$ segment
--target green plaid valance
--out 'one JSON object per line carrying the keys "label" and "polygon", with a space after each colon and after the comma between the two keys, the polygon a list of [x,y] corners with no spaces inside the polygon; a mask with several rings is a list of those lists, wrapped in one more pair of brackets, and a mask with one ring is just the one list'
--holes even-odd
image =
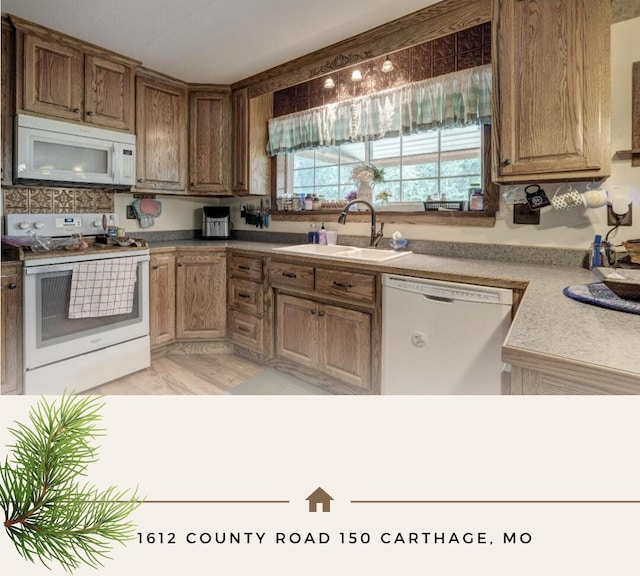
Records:
{"label": "green plaid valance", "polygon": [[336,146],[346,142],[369,141],[402,134],[410,134],[434,129],[491,123],[491,65],[487,64],[341,102],[287,115],[269,120],[269,137],[267,152],[271,156],[326,146]]}

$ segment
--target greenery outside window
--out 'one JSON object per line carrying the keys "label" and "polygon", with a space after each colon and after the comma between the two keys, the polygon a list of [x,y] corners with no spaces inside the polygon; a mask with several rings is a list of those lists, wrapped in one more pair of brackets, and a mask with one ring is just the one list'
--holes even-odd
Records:
{"label": "greenery outside window", "polygon": [[374,191],[377,210],[424,210],[423,201],[467,201],[469,188],[473,185],[479,186],[482,181],[482,128],[477,126],[461,127],[386,138],[369,142],[348,143],[333,147],[326,147],[296,152],[287,155],[284,186],[279,187],[278,207],[283,208],[290,201],[298,202],[307,195],[317,195],[325,208],[335,208],[352,197],[355,190],[355,184],[351,178],[351,170],[362,163],[372,164],[384,170],[384,182],[376,184]]}

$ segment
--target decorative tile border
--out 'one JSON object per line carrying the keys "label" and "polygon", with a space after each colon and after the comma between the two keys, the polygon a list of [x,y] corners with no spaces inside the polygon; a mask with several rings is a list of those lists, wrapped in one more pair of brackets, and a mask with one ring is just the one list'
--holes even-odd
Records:
{"label": "decorative tile border", "polygon": [[114,197],[115,191],[100,189],[40,188],[13,188],[7,187],[2,190],[3,213],[7,214],[44,213],[89,213],[114,212],[115,208]]}

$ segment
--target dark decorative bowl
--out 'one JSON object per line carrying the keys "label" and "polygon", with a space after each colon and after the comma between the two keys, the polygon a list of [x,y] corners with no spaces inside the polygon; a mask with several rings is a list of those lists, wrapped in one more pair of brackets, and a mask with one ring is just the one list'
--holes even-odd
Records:
{"label": "dark decorative bowl", "polygon": [[621,298],[628,300],[633,300],[640,301],[640,270],[636,269],[602,268],[595,268],[593,271],[611,291]]}

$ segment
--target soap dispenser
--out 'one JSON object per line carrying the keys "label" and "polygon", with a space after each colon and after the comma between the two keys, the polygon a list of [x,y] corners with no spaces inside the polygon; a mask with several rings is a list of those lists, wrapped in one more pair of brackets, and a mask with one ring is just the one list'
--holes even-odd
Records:
{"label": "soap dispenser", "polygon": [[322,223],[320,231],[318,233],[318,243],[321,244],[327,244],[327,235],[324,223]]}

